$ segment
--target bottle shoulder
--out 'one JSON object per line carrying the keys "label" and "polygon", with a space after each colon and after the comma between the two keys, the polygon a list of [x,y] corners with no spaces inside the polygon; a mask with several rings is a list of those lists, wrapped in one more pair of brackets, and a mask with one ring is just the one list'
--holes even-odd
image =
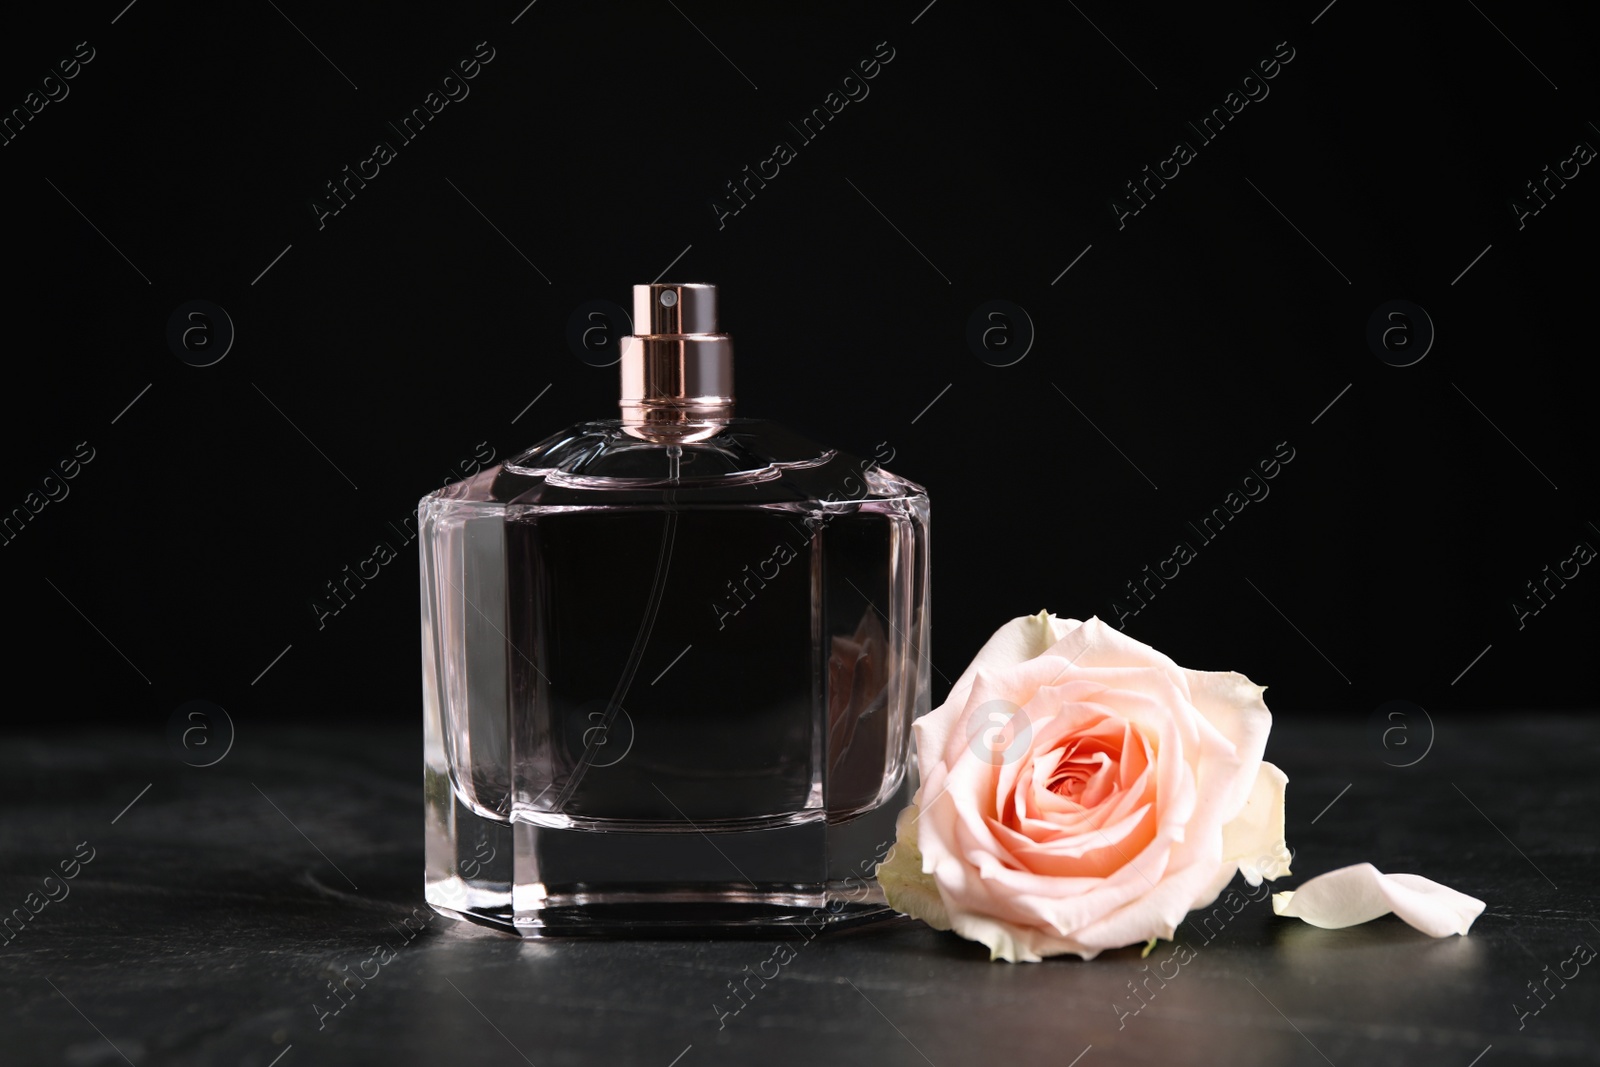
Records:
{"label": "bottle shoulder", "polygon": [[926,493],[921,487],[886,470],[881,464],[893,458],[893,449],[881,444],[870,458],[822,446],[769,420],[732,418],[718,433],[702,440],[671,445],[630,436],[619,419],[582,422],[550,436],[499,465],[430,494],[428,500],[511,505],[586,506],[718,506],[807,502],[842,506],[867,500],[920,500],[926,508]]}

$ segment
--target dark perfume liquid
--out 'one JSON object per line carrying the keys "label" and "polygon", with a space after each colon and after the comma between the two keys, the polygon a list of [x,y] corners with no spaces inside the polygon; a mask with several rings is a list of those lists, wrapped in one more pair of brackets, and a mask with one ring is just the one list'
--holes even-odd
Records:
{"label": "dark perfume liquid", "polygon": [[747,820],[804,810],[812,793],[814,679],[810,670],[811,622],[807,565],[785,567],[749,600],[747,625],[708,626],[719,587],[739,574],[737,560],[766,558],[777,539],[797,537],[780,515],[754,510],[685,511],[611,509],[548,514],[509,524],[508,567],[515,591],[512,642],[528,654],[512,658],[512,714],[533,717],[532,727],[548,734],[550,808],[575,817],[658,823]]}
{"label": "dark perfume liquid", "polygon": [[519,801],[578,820],[669,826],[758,825],[842,814],[870,800],[882,787],[889,717],[885,704],[889,648],[879,613],[889,608],[890,517],[864,511],[820,517],[788,507],[675,507],[576,509],[509,519],[507,526],[511,710],[513,731],[545,756],[527,767]]}

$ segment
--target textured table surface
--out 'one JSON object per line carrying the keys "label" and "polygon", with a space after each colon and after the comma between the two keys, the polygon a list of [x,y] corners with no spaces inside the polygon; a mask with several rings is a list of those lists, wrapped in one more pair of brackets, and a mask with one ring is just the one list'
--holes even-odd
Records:
{"label": "textured table surface", "polygon": [[[1418,711],[1406,747],[1382,747],[1373,723],[1302,720],[1280,710],[1268,754],[1290,774],[1288,841],[1298,855],[1285,889],[1323,871],[1361,860],[1439,880],[1488,902],[1470,937],[1430,940],[1391,917],[1339,932],[1273,917],[1267,900],[1249,904],[1219,929],[1179,928],[1194,956],[1138,1001],[1129,990],[1176,946],[1027,965],[990,964],[985,949],[907,921],[808,943],[734,1015],[728,984],[759,968],[778,945],[753,941],[523,942],[433,916],[414,933],[401,923],[421,906],[421,742],[412,729],[381,732],[246,731],[216,766],[188,767],[149,734],[31,735],[3,745],[0,900],[6,912],[42,901],[46,875],[78,857],[77,875],[0,947],[0,975],[6,994],[0,1064],[230,1064],[638,1064],[656,1067],[759,1063],[988,1064],[998,1058],[1036,1064],[1475,1064],[1600,1062],[1600,960],[1546,982],[1581,942],[1598,947],[1600,719],[1523,714],[1467,719],[1433,713],[1436,734]],[[376,976],[340,1003],[328,992],[329,981],[359,969],[385,943]]]}

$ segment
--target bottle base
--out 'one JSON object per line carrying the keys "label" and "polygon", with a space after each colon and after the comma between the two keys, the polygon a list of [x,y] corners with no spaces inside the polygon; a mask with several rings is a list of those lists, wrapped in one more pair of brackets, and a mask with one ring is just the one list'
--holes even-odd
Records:
{"label": "bottle base", "polygon": [[587,890],[543,895],[531,908],[517,908],[496,902],[446,904],[430,898],[430,906],[441,915],[508,934],[528,938],[679,938],[766,939],[797,936],[808,940],[819,934],[882,924],[905,918],[888,906],[875,883],[864,895],[860,881],[849,885],[773,887],[730,894],[726,886],[709,889],[685,886],[629,887],[624,890]]}

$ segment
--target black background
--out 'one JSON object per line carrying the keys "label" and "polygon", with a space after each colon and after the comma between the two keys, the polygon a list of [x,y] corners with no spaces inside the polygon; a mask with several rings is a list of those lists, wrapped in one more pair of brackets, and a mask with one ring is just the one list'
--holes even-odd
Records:
{"label": "black background", "polygon": [[[7,14],[0,105],[9,112],[82,40],[96,56],[0,153],[5,204],[7,372],[0,507],[10,514],[82,440],[95,458],[0,550],[12,622],[5,661],[56,697],[11,708],[31,727],[99,719],[156,730],[190,698],[225,705],[242,734],[256,721],[412,722],[420,704],[414,546],[321,628],[310,603],[486,441],[503,458],[571,422],[614,413],[616,369],[588,366],[564,340],[573,309],[658,277],[718,283],[738,352],[739,407],[863,456],[893,446],[893,470],[928,487],[934,505],[933,660],[951,678],[999,623],[1038,610],[1115,621],[1123,586],[1187,538],[1200,553],[1125,626],[1191,668],[1239,669],[1269,687],[1273,709],[1362,716],[1396,698],[1438,711],[1589,704],[1594,582],[1585,568],[1519,629],[1512,599],[1583,540],[1600,546],[1592,460],[1592,246],[1600,180],[1585,168],[1520,229],[1509,200],[1582,141],[1597,145],[1592,22],[1547,6],[1333,4],[994,6],[943,0],[878,5],[538,4],[314,7],[119,1]],[[462,100],[449,105],[322,229],[309,205],[482,40],[495,51]],[[1368,316],[1394,298],[1425,307],[1438,337],[1421,363],[1390,367],[1366,343]],[[167,345],[168,316],[194,298],[225,307],[238,336],[222,362],[194,368]],[[967,347],[968,317],[991,298],[1025,307],[1037,337],[1020,363],[996,368]],[[1186,531],[1284,440],[1296,457],[1211,545]],[[1186,129],[1282,43],[1294,56],[1210,145]],[[882,43],[894,56],[811,145],[789,130]],[[1198,157],[1120,228],[1109,201],[1182,138]],[[785,139],[798,157],[720,229],[712,200]]]}

